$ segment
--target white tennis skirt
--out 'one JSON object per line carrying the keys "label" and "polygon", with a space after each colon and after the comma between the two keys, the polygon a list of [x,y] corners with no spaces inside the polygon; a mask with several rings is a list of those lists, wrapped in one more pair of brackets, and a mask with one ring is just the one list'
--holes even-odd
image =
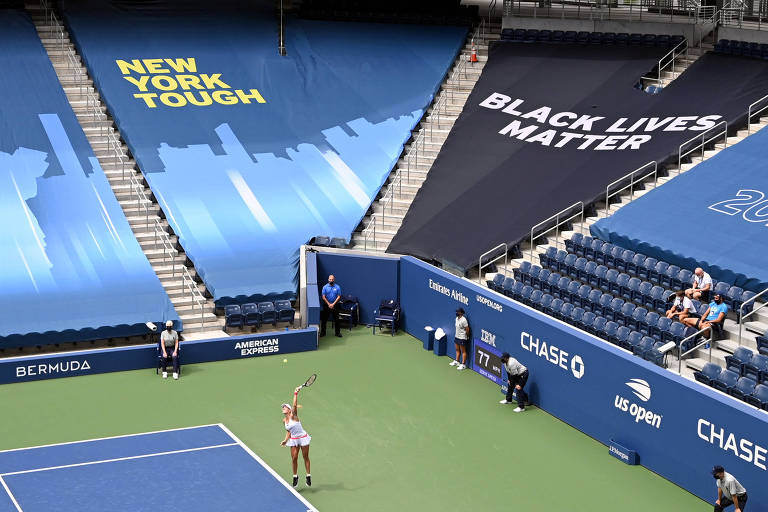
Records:
{"label": "white tennis skirt", "polygon": [[307,435],[297,438],[290,438],[285,445],[291,447],[296,446],[310,446],[311,437],[308,433]]}

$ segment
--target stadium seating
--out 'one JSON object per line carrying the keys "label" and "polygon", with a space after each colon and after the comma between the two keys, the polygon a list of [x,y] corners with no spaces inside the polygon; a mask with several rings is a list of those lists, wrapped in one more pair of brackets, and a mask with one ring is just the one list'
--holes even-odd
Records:
{"label": "stadium seating", "polygon": [[277,322],[287,322],[291,325],[295,324],[294,323],[295,315],[295,310],[292,306],[290,301],[286,300],[278,300],[273,303],[277,313]]}
{"label": "stadium seating", "polygon": [[612,46],[616,45],[627,46],[639,46],[667,48],[675,47],[685,39],[678,35],[673,36],[667,35],[614,33],[609,31],[605,33],[597,31],[592,32],[584,31],[555,31],[531,29],[518,29],[506,28],[501,32],[501,41],[513,41],[530,43],[537,42],[559,43],[602,46]]}
{"label": "stadium seating", "polygon": [[244,327],[254,327],[259,328],[261,324],[261,315],[258,308],[258,305],[254,303],[247,303],[241,305],[241,312],[243,316],[243,321]]}
{"label": "stadium seating", "polygon": [[716,364],[712,363],[706,363],[702,369],[702,370],[694,372],[694,377],[697,381],[705,384],[711,387],[713,382],[717,379],[722,371],[722,368]]}
{"label": "stadium seating", "polygon": [[394,336],[398,328],[401,314],[400,306],[398,302],[392,299],[388,299],[382,301],[374,313],[375,322],[372,327],[374,335],[377,325],[381,330],[388,329],[391,331],[391,335]]}
{"label": "stadium seating", "polygon": [[271,323],[274,327],[278,320],[278,315],[275,306],[272,302],[265,301],[258,303],[258,309],[260,316],[262,324]]}
{"label": "stadium seating", "polygon": [[225,322],[224,331],[226,332],[229,327],[239,328],[243,328],[243,317],[240,305],[226,305],[225,308]]}
{"label": "stadium seating", "polygon": [[359,301],[357,297],[353,295],[343,295],[339,304],[339,312],[338,317],[340,322],[347,322],[350,331],[353,325],[355,326],[359,325],[360,312]]}
{"label": "stadium seating", "polygon": [[719,39],[714,46],[714,52],[723,54],[738,55],[742,56],[768,60],[768,44],[762,43],[741,41],[724,39]]}
{"label": "stadium seating", "polygon": [[454,24],[461,25],[472,24],[478,15],[478,5],[468,6],[462,5],[458,2],[446,2],[442,0],[429,0],[417,2],[398,0],[305,0],[299,4],[298,16],[308,19],[327,19],[337,21],[365,21],[382,23]]}

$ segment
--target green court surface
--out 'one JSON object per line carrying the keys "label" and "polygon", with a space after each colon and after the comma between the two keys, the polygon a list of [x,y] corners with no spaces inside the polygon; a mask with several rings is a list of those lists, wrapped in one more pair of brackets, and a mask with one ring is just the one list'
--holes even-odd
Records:
{"label": "green court surface", "polygon": [[162,380],[152,369],[0,386],[2,410],[0,449],[13,448],[222,422],[288,481],[291,474],[288,449],[278,446],[284,435],[279,404],[292,398],[292,390],[315,371],[319,380],[300,395],[301,419],[313,439],[311,446],[313,488],[304,486],[301,460],[299,492],[322,511],[544,511],[683,511],[708,509],[701,500],[640,466],[627,466],[610,456],[606,447],[534,406],[520,415],[497,402],[502,398],[497,386],[470,370],[460,372],[448,366],[449,359],[436,357],[411,336],[370,335],[370,329],[361,328],[340,339],[331,336],[321,339],[320,351],[185,366],[180,381]]}

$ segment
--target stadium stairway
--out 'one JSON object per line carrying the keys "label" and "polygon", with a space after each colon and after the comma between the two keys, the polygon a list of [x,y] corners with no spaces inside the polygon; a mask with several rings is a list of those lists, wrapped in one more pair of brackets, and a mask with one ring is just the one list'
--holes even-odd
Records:
{"label": "stadium stairway", "polygon": [[[556,237],[553,230],[538,240],[533,249],[532,260],[530,243],[523,244],[520,248],[523,257],[509,260],[506,265],[497,265],[498,271],[507,276],[513,276],[514,269],[518,268],[526,260],[538,265],[539,254],[544,254],[550,246],[562,250],[566,249],[565,242],[576,233],[589,234],[589,227],[601,218],[611,215],[630,202],[658,186],[662,185],[678,175],[688,171],[703,161],[712,157],[723,149],[723,145],[719,143],[713,148],[691,154],[691,162],[682,164],[679,168],[675,165],[668,168],[666,176],[658,176],[657,181],[651,176],[639,181],[632,193],[628,190],[612,198],[607,213],[603,202],[595,205],[595,215],[585,217],[583,222],[571,222]],[[736,313],[730,310],[724,326],[723,338],[712,345],[711,361],[725,368],[727,364],[725,358],[733,353],[739,345],[739,326]],[[756,337],[768,332],[768,308],[756,313],[743,323],[742,345],[756,352]],[[682,367],[682,375],[693,379],[693,372],[702,368],[709,361],[709,350],[703,347],[685,358]],[[726,139],[728,147],[749,137],[748,130],[744,128]],[[760,119],[758,123],[752,122],[751,133],[768,126],[768,119]],[[676,372],[678,365],[677,356],[670,356],[667,367]],[[695,55],[701,55],[709,49],[706,44]],[[757,299],[754,305],[755,309],[759,308],[764,302]],[[493,274],[486,274],[483,283],[493,278]]]}
{"label": "stadium stairway", "polygon": [[[466,43],[447,75],[439,91],[417,128],[413,131],[410,143],[406,145],[401,156],[375,201],[351,238],[350,248],[361,250],[382,252],[386,250],[398,229],[416,194],[421,187],[452,127],[461,112],[487,61],[489,42],[500,38],[501,26],[499,21],[476,27],[467,38]],[[478,62],[469,62],[474,43]]]}
{"label": "stadium stairway", "polygon": [[195,271],[194,267],[187,267],[190,263],[166,221],[161,216],[160,208],[125,146],[64,26],[52,10],[34,3],[27,3],[25,7],[33,21],[71,105],[99,161],[143,251],[154,269],[183,322],[185,339],[223,336],[224,317],[216,316],[214,303]]}

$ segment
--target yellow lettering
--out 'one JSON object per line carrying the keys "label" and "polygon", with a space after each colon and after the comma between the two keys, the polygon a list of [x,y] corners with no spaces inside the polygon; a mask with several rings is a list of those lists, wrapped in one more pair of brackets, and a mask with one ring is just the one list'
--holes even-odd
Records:
{"label": "yellow lettering", "polygon": [[251,89],[249,94],[240,89],[234,91],[240,99],[240,101],[246,104],[251,104],[251,99],[255,99],[259,103],[267,103],[257,89]]}
{"label": "yellow lettering", "polygon": [[118,59],[116,62],[120,69],[122,74],[129,74],[133,71],[142,74],[146,74],[146,72],[140,61],[138,59],[134,59],[129,63],[123,60]]}
{"label": "yellow lettering", "polygon": [[139,79],[129,76],[122,77],[139,88],[140,91],[145,92],[148,90],[146,86],[149,79],[149,75],[144,75],[139,77]]}
{"label": "yellow lettering", "polygon": [[199,93],[202,99],[198,100],[195,96],[195,92],[188,92],[190,91],[184,93],[184,95],[189,102],[190,103],[197,106],[205,106],[212,105],[213,101],[210,95],[207,91],[200,91]]}
{"label": "yellow lettering", "polygon": [[184,72],[185,70],[189,72],[196,72],[196,65],[195,58],[183,59],[185,58],[178,58],[176,59],[164,59],[165,61],[175,72],[180,73]]}
{"label": "yellow lettering", "polygon": [[165,91],[169,91],[177,89],[178,85],[175,79],[168,76],[161,75],[157,76],[153,76],[151,80],[153,87]]}
{"label": "yellow lettering", "polygon": [[200,79],[198,76],[194,75],[178,74],[180,75],[176,75],[176,79],[183,90],[188,90],[192,87],[196,89],[205,89],[200,83]]}
{"label": "yellow lettering", "polygon": [[220,80],[221,73],[211,75],[205,74],[200,74],[200,78],[201,77],[207,89],[216,89],[217,87],[227,89],[231,87]]}
{"label": "yellow lettering", "polygon": [[142,59],[145,66],[146,66],[148,73],[170,73],[170,70],[161,67],[162,63],[163,63],[163,59]]}
{"label": "yellow lettering", "polygon": [[154,108],[157,106],[155,102],[152,98],[158,97],[156,93],[137,93],[133,95],[135,98],[139,98],[144,100],[149,108]]}
{"label": "yellow lettering", "polygon": [[164,105],[174,107],[181,107],[187,105],[187,100],[181,94],[177,93],[170,92],[168,93],[164,93],[160,96],[160,100]]}
{"label": "yellow lettering", "polygon": [[212,93],[213,100],[218,103],[226,105],[230,105],[238,103],[238,99],[233,95],[231,91],[221,90],[217,90]]}

